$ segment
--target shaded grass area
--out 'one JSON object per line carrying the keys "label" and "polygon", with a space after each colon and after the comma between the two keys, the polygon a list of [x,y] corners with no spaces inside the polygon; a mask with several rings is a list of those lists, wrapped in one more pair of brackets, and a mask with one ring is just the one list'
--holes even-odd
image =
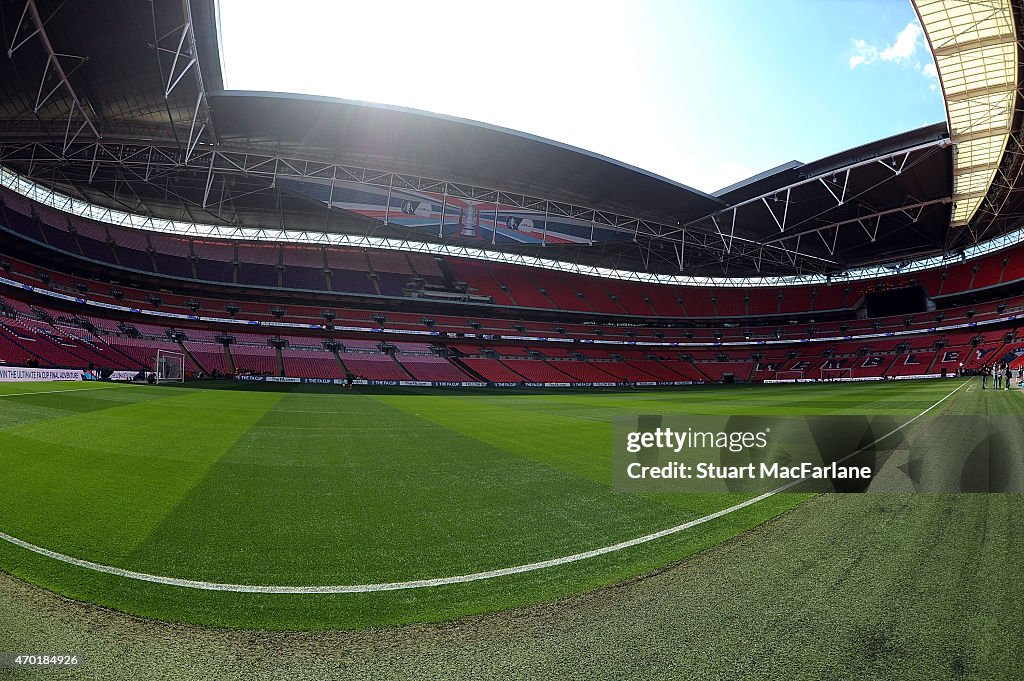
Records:
{"label": "shaded grass area", "polygon": [[[0,512],[0,529],[38,545],[103,563],[169,576],[248,584],[348,584],[448,576],[526,563],[599,547],[684,522],[738,502],[740,495],[617,495],[610,492],[611,417],[635,413],[738,414],[883,413],[913,417],[955,387],[946,381],[891,384],[704,388],[690,391],[528,395],[488,393],[466,395],[421,391],[376,394],[136,387],[106,387],[91,391],[0,397],[1,413],[17,413],[0,424],[0,485],[12,493]],[[482,582],[410,591],[329,595],[263,595],[204,592],[126,580],[72,567],[0,542],[0,568],[69,596],[156,618],[234,627],[305,629],[372,626],[448,619],[549,600],[640,575],[719,543],[794,506],[807,496],[782,495],[671,537],[576,564]]]}
{"label": "shaded grass area", "polygon": [[646,577],[546,604],[435,625],[414,625],[397,629],[299,633],[247,632],[188,627],[141,620],[84,605],[64,602],[54,595],[0,575],[0,638],[19,650],[84,650],[89,678],[120,679],[480,679],[589,678],[614,679],[917,679],[935,681],[970,679],[1019,679],[1024,671],[1024,593],[1017,568],[1024,559],[1024,499],[1016,495],[821,495],[753,530]]}

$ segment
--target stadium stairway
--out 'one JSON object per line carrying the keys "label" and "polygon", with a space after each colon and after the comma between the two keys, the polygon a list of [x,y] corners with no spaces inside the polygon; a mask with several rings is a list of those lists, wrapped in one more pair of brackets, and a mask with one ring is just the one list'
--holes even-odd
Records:
{"label": "stadium stairway", "polygon": [[551,309],[562,309],[557,302],[553,299],[551,295],[547,289],[541,289],[537,291],[543,296],[544,300],[545,299],[551,303]]}
{"label": "stadium stairway", "polygon": [[904,357],[906,353],[902,353],[898,351],[896,351],[892,361],[887,365],[885,370],[880,374],[883,376],[888,376],[892,375],[892,370],[896,367],[899,360]]}
{"label": "stadium stairway", "polygon": [[225,344],[223,349],[226,364],[230,369],[230,373],[233,374],[237,373],[235,364],[232,356],[229,350],[229,345]]}
{"label": "stadium stairway", "polygon": [[391,356],[393,360],[401,369],[407,376],[406,380],[417,380],[411,371],[402,363],[397,354]]}
{"label": "stadium stairway", "polygon": [[701,369],[699,364],[692,361],[687,361],[687,363],[694,369],[697,374],[705,380],[710,383],[716,383],[721,379],[712,379],[711,376]]}
{"label": "stadium stairway", "polygon": [[447,260],[439,257],[436,261],[442,278],[443,285],[446,290],[455,291],[460,290],[460,288],[457,284],[458,279]]}
{"label": "stadium stairway", "polygon": [[94,337],[98,340],[102,341],[103,345],[111,351],[111,353],[117,355],[122,363],[132,368],[138,368],[139,362],[114,344],[108,342],[105,338],[101,338],[94,334]]}
{"label": "stadium stairway", "polygon": [[344,376],[348,376],[350,372],[345,363],[342,359],[338,351],[334,350],[332,353],[341,367]]}
{"label": "stadium stairway", "polygon": [[189,358],[194,365],[200,367],[208,376],[211,372],[199,362],[189,349],[181,340],[177,340],[176,342],[179,347],[184,354]]}
{"label": "stadium stairway", "polygon": [[661,367],[663,371],[668,372],[669,375],[674,374],[679,377],[673,380],[693,380],[694,377],[683,372],[666,363],[665,360],[658,360],[651,360],[657,365]]}
{"label": "stadium stairway", "polygon": [[457,367],[475,380],[487,383],[490,381],[465,363],[462,359],[453,355],[449,355],[448,360]]}
{"label": "stadium stairway", "polygon": [[372,287],[372,291],[371,292],[377,295],[381,295],[381,290],[377,272],[374,268],[371,260],[368,254],[364,250],[361,254],[366,263],[366,272]]}

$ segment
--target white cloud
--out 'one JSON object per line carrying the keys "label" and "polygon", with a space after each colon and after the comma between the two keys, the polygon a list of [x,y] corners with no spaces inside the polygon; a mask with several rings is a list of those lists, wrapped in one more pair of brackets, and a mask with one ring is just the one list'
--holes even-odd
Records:
{"label": "white cloud", "polygon": [[854,48],[854,53],[849,59],[849,65],[851,70],[855,69],[859,65],[871,63],[877,58],[878,52],[876,47],[868,44],[865,40],[857,39],[853,40]]}
{"label": "white cloud", "polygon": [[938,75],[936,67],[933,62],[928,62],[922,66],[920,70],[923,75],[930,81],[929,88],[930,92],[937,92],[938,88]]}
{"label": "white cloud", "polygon": [[899,33],[893,43],[882,49],[862,39],[853,39],[854,50],[849,59],[850,70],[854,70],[858,66],[872,63],[879,60],[899,63],[909,59],[915,55],[917,48],[922,42],[922,30],[918,22],[909,22]]}
{"label": "white cloud", "polygon": [[853,39],[853,51],[848,60],[849,68],[853,70],[860,66],[880,62],[904,63],[922,74],[930,82],[929,89],[933,92],[937,91],[938,74],[934,63],[930,61],[923,64],[917,57],[917,49],[924,44],[922,29],[917,22],[910,22],[898,33],[894,41],[883,49],[862,39]]}
{"label": "white cloud", "polygon": [[922,30],[919,24],[915,22],[911,22],[899,33],[894,43],[883,50],[879,53],[879,57],[885,61],[901,61],[910,57],[914,54],[920,41],[922,34]]}

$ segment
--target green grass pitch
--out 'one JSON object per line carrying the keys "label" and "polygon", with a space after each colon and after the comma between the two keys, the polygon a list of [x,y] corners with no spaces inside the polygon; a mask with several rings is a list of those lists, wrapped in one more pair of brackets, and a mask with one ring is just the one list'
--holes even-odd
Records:
{"label": "green grass pitch", "polygon": [[[0,532],[84,560],[158,575],[233,584],[318,585],[379,583],[450,576],[520,565],[598,548],[695,519],[744,500],[740,495],[629,495],[610,492],[611,424],[615,414],[888,414],[912,418],[960,385],[954,381],[912,381],[895,383],[699,388],[676,391],[526,394],[489,392],[395,391],[387,393],[97,385],[19,384],[0,386]],[[230,627],[285,629],[348,628],[440,620],[547,601],[651,572],[737,535],[801,503],[808,495],[777,496],[670,537],[577,563],[466,584],[359,594],[246,594],[196,590],[137,581],[72,566],[0,541],[0,569],[71,597],[154,618]]]}

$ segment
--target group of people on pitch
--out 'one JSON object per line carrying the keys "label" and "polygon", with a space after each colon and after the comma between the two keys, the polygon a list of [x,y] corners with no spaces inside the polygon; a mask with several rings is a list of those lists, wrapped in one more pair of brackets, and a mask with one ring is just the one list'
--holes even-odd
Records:
{"label": "group of people on pitch", "polygon": [[[982,389],[986,389],[987,379],[991,376],[993,389],[1010,389],[1014,374],[1014,370],[1006,363],[995,363],[990,366],[986,365],[981,371],[982,381]],[[1024,368],[1017,371],[1018,387],[1021,385],[1021,379],[1024,378]]]}

